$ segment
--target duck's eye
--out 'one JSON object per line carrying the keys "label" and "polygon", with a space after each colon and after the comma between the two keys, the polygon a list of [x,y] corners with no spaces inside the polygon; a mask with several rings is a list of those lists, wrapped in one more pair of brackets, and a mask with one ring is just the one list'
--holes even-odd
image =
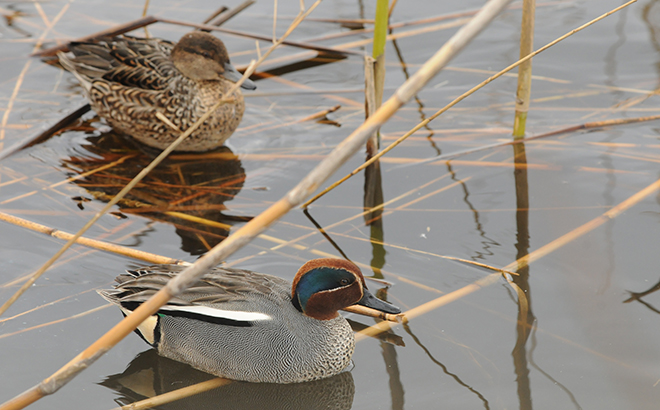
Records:
{"label": "duck's eye", "polygon": [[203,51],[202,54],[205,58],[211,58],[211,56],[209,52],[205,51]]}
{"label": "duck's eye", "polygon": [[349,284],[349,280],[345,278],[341,279],[340,278],[340,283],[343,287],[344,286]]}

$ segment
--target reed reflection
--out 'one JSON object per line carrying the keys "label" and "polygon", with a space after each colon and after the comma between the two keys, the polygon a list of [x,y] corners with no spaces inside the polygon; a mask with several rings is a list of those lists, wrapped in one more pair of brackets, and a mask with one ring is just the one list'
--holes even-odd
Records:
{"label": "reed reflection", "polygon": [[[121,214],[137,214],[156,221],[172,224],[181,238],[181,249],[193,255],[202,254],[226,238],[234,223],[246,221],[249,217],[235,217],[224,213],[227,209],[225,202],[232,200],[242,189],[245,178],[245,172],[239,158],[227,146],[206,154],[172,154],[157,167],[118,204]],[[87,137],[90,144],[83,146],[79,154],[62,160],[62,167],[84,177],[73,181],[79,186],[83,187],[92,198],[106,202],[119,192],[139,171],[148,165],[157,153],[143,146],[138,146],[112,131],[100,135]],[[86,198],[79,197],[79,207],[83,208]]]}
{"label": "reed reflection", "polygon": [[[401,375],[398,363],[398,356],[394,345],[382,339],[380,342],[382,354],[389,379],[389,387],[391,399],[391,406],[392,410],[403,410],[405,401],[404,396],[405,391],[401,379]],[[377,296],[383,300],[387,300],[387,288],[382,288],[377,291]],[[391,329],[387,333],[395,336]]]}
{"label": "reed reflection", "polygon": [[[532,410],[531,390],[526,346],[535,318],[532,312],[531,291],[529,284],[529,265],[525,262],[519,262],[517,275],[512,276],[513,281],[522,291],[527,299],[525,304],[518,299],[518,315],[516,329],[517,336],[516,343],[512,352],[514,367],[517,378],[519,402],[522,410]],[[529,254],[530,241],[529,228],[529,202],[526,153],[524,143],[513,144],[514,154],[514,175],[516,194],[516,259],[520,261]]]}
{"label": "reed reflection", "polygon": [[[352,407],[355,390],[354,382],[350,372],[345,372],[330,378],[304,383],[283,384],[253,383],[233,381],[224,386],[189,397],[184,398],[155,407],[162,410],[173,409],[181,410],[216,409],[246,410],[250,409],[267,410],[290,409],[325,409],[346,410]],[[115,401],[120,405],[129,405],[135,402],[170,392],[215,378],[215,376],[199,371],[185,364],[160,356],[154,350],[150,349],[137,355],[123,373],[109,376],[99,384],[116,391],[119,397]]]}
{"label": "reed reflection", "polygon": [[412,330],[409,323],[403,325],[404,330],[412,337],[416,344],[420,347],[433,363],[439,366],[445,374],[449,376],[460,386],[468,390],[472,394],[476,396],[482,403],[483,407],[487,410],[490,410],[490,406],[488,400],[480,392],[462,380],[458,374],[452,372],[442,363],[434,357],[429,349],[421,341]]}

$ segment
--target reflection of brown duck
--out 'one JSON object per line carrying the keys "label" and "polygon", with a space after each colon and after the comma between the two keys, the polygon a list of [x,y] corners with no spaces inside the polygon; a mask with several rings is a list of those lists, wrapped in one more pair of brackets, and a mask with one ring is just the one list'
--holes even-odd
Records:
{"label": "reflection of brown duck", "polygon": [[[232,224],[249,218],[228,216],[223,214],[226,209],[225,204],[241,191],[245,177],[245,172],[238,157],[227,147],[220,147],[213,159],[206,159],[202,156],[195,159],[179,159],[175,157],[166,159],[139,184],[119,204],[122,213],[139,214],[149,218],[174,224],[177,232],[182,239],[182,249],[194,255],[202,254],[225,238]],[[90,144],[83,146],[89,151],[89,155],[80,155],[63,160],[63,166],[78,174],[89,173],[83,178],[74,182],[85,188],[92,197],[105,202],[116,194],[142,169],[153,159],[148,147],[140,146],[138,150],[132,142],[113,132],[87,138]]]}
{"label": "reflection of brown duck", "polygon": [[[273,410],[282,409],[351,409],[353,401],[355,388],[351,372],[344,372],[330,378],[305,383],[283,384],[232,382],[222,387],[168,404],[159,406],[160,409],[175,409],[179,410],[209,408],[220,410],[265,409]],[[196,370],[185,364],[162,357],[152,350],[138,354],[123,373],[110,376],[100,384],[117,391],[120,395],[117,400],[122,406],[147,398],[208,380],[214,376]]]}

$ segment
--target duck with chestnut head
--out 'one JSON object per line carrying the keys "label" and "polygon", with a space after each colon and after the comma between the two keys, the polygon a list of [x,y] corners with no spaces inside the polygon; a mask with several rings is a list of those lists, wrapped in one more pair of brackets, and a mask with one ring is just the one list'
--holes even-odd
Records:
{"label": "duck with chestnut head", "polygon": [[[225,378],[253,382],[280,383],[298,383],[330,377],[344,371],[350,365],[355,343],[353,331],[347,321],[337,311],[357,303],[388,313],[401,313],[398,308],[374,297],[367,289],[364,278],[359,268],[351,262],[338,259],[316,259],[306,263],[298,270],[292,285],[279,277],[243,270],[216,267],[138,326],[136,332],[163,356],[186,363],[200,370]],[[98,292],[107,300],[117,305],[127,315],[164,286],[169,279],[185,268],[177,265],[157,265],[119,275],[115,289]]]}

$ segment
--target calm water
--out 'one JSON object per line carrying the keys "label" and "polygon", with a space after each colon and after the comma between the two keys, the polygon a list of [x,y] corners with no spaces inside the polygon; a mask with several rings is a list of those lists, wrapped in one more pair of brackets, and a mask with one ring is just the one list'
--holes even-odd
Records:
{"label": "calm water", "polygon": [[[528,294],[530,331],[516,325],[519,309],[515,291],[503,280],[393,330],[406,347],[372,339],[358,343],[353,372],[314,384],[290,386],[236,384],[162,408],[327,408],[383,409],[444,408],[529,409],[656,408],[660,395],[660,295],[651,292],[660,278],[656,260],[660,238],[660,196],[656,191],[614,219],[532,263],[515,281]],[[393,284],[387,299],[407,310],[485,277],[486,271],[440,258],[444,254],[501,268],[592,220],[659,179],[660,146],[658,121],[572,133],[525,144],[527,165],[514,174],[514,151],[510,146],[469,154],[452,161],[415,165],[410,162],[508,140],[513,113],[516,77],[503,77],[422,129],[382,161],[383,194],[387,204],[380,229],[367,227],[361,217],[364,175],[353,178],[310,208],[310,215],[321,227],[339,223],[327,231],[340,250],[318,233],[299,242],[302,247],[272,249],[277,243],[260,238],[229,258],[243,268],[272,273],[290,280],[301,263],[323,252],[340,256],[340,251],[362,265],[366,275],[381,274]],[[249,98],[242,127],[215,157],[174,156],[114,214],[103,217],[86,236],[191,262],[231,231],[281,197],[363,119],[363,59],[355,56],[330,64],[275,71],[281,78],[263,79]],[[527,127],[532,135],[586,122],[656,115],[659,97],[650,94],[660,83],[660,4],[643,0],[534,58],[533,100]],[[35,284],[0,321],[0,403],[51,374],[121,319],[112,307],[86,313],[104,303],[94,290],[109,287],[116,275],[140,261],[77,246]],[[0,162],[0,211],[67,232],[76,232],[150,157],[113,132],[91,111],[65,132]],[[0,24],[0,112],[4,119],[0,143],[6,148],[52,124],[83,102],[80,88],[70,74],[28,57],[37,41],[80,37],[141,16],[141,3],[57,0],[45,3],[3,2],[2,13],[22,12],[21,20]],[[31,406],[36,409],[71,408],[106,409],[206,379],[206,375],[153,354],[138,337],[131,335],[58,393]],[[504,13],[381,131],[386,145],[460,94],[518,58],[519,9]],[[0,221],[0,300],[5,300],[18,288],[12,281],[36,270],[63,242]],[[594,0],[538,4],[535,41],[538,47],[622,3],[616,1]],[[456,27],[407,36],[388,43],[386,97],[454,32]],[[399,1],[391,21],[402,22],[477,8],[481,1]],[[272,35],[272,2],[261,1],[226,24],[226,28]],[[214,9],[202,1],[153,3],[152,14],[195,22],[202,21]],[[351,19],[374,16],[374,2],[325,1],[311,17]],[[292,240],[317,229],[309,218],[297,209],[267,231],[278,240]],[[169,214],[139,211],[139,204],[156,207],[171,203],[186,206],[187,213],[231,225],[225,228],[200,226]],[[335,24],[309,21],[300,26],[291,39],[304,41],[349,30]],[[255,41],[223,35],[235,65],[248,64]],[[340,125],[296,121],[339,103],[343,108],[327,117]],[[187,29],[160,23],[149,28],[151,35],[177,40]],[[278,33],[283,32],[298,3],[280,4]],[[334,46],[371,37],[368,33],[319,42]],[[364,159],[359,153],[330,180],[346,175]],[[439,22],[394,29],[396,35],[448,22]],[[108,167],[71,182],[66,180],[102,166]],[[372,319],[348,315],[354,322],[371,325]],[[274,58],[301,52],[285,47]],[[644,293],[627,304],[632,292]],[[281,69],[287,62],[264,67]],[[369,44],[354,49],[371,52]]]}

